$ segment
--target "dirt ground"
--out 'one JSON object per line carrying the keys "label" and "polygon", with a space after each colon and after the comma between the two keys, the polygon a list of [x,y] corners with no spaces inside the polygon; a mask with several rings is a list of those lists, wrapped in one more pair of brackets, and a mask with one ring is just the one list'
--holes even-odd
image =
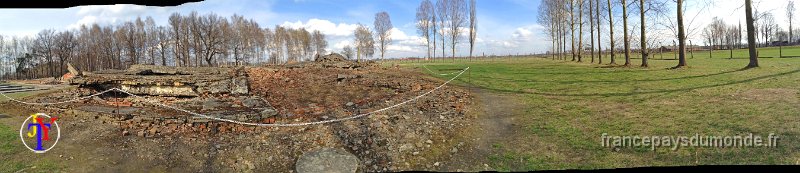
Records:
{"label": "dirt ground", "polygon": [[[119,121],[119,113],[80,111],[70,107],[83,104],[101,104],[115,98],[103,96],[64,106],[33,107],[10,102],[0,103],[0,110],[9,117],[0,118],[0,123],[14,128],[30,113],[43,111],[58,116],[62,129],[62,137],[57,147],[46,154],[36,155],[30,152],[21,152],[8,157],[17,160],[33,161],[42,160],[56,161],[68,172],[140,172],[144,170],[155,172],[262,172],[293,172],[296,159],[305,152],[325,147],[342,148],[357,156],[361,162],[358,170],[367,172],[410,170],[457,171],[474,171],[489,170],[487,156],[492,154],[492,144],[512,136],[515,128],[510,117],[514,101],[497,94],[452,85],[448,85],[416,101],[387,111],[348,121],[327,124],[296,127],[256,127],[217,122],[172,125],[168,123]],[[261,121],[268,123],[297,123],[339,118],[375,110],[396,104],[433,89],[444,81],[417,72],[413,69],[401,69],[394,67],[376,67],[369,69],[310,68],[248,68],[252,94],[266,98],[279,112],[278,116]],[[132,98],[123,98],[133,102],[132,107],[140,107],[145,114],[173,114],[171,116],[189,116],[144,105]],[[75,92],[67,91],[41,95],[35,98],[49,100],[65,99]],[[129,123],[141,123],[132,128]]]}

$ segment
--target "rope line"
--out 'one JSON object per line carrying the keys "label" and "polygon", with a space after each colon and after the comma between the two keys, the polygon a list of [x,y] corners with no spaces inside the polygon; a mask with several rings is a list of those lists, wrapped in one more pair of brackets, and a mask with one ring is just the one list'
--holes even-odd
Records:
{"label": "rope line", "polygon": [[16,100],[0,92],[1,95],[13,101],[24,104],[37,105],[49,105],[67,103],[90,98],[96,96],[112,91],[118,91],[142,100],[150,104],[167,108],[179,111],[202,118],[238,124],[254,126],[269,127],[290,127],[299,126],[314,125],[337,122],[359,118],[391,109],[408,103],[414,101],[443,87],[460,76],[470,68],[466,67],[464,70],[459,71],[457,75],[438,86],[422,94],[400,103],[387,107],[370,112],[337,119],[326,120],[313,122],[280,124],[258,123],[253,123],[234,120],[221,118],[193,112],[185,109],[179,108],[158,102],[149,100],[146,97],[140,96],[118,88],[113,88],[88,96],[66,101],[49,103],[32,103]]}
{"label": "rope line", "polygon": [[460,72],[461,71],[457,71],[449,73],[445,73],[439,74],[434,72],[425,65],[423,65],[424,68],[431,73],[434,74],[443,76],[455,74]]}
{"label": "rope line", "polygon": [[24,104],[31,105],[52,105],[61,104],[79,101],[81,100],[88,99],[92,97],[101,95],[108,92],[112,91],[117,88],[113,88],[115,89],[109,89],[98,93],[83,97],[80,97],[75,99],[58,102],[50,102],[34,103],[22,101],[12,98],[8,96],[3,92],[0,92],[0,95],[12,101]]}

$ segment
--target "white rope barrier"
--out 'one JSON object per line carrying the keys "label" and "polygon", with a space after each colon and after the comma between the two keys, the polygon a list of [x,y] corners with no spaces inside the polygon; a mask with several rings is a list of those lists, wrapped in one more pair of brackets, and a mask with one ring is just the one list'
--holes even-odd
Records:
{"label": "white rope barrier", "polygon": [[211,116],[193,112],[188,110],[149,100],[145,97],[133,94],[118,88],[113,88],[88,96],[66,101],[50,103],[32,103],[16,100],[0,92],[1,95],[13,101],[24,104],[35,105],[47,105],[67,103],[90,98],[96,96],[112,91],[118,91],[143,100],[147,103],[179,111],[199,117],[213,120],[253,126],[272,127],[288,127],[299,126],[314,125],[337,122],[354,119],[377,113],[391,109],[408,103],[416,100],[444,86],[457,78],[469,69],[467,66],[464,70],[459,71],[457,75],[438,86],[422,94],[400,103],[387,107],[370,112],[337,119],[326,120],[313,122],[280,124],[260,123],[253,123],[240,121],[221,118]]}
{"label": "white rope barrier", "polygon": [[87,96],[65,101],[57,102],[52,102],[34,103],[21,101],[10,97],[4,93],[0,91],[0,95],[12,101],[24,104],[31,105],[50,105],[61,104],[79,101],[81,100],[88,99],[95,96],[98,96],[116,89],[116,88],[107,90],[94,94]]}
{"label": "white rope barrier", "polygon": [[450,75],[457,73],[461,72],[459,71],[457,71],[449,73],[445,73],[439,74],[434,72],[425,65],[423,65],[424,68],[431,73],[434,74],[443,76]]}

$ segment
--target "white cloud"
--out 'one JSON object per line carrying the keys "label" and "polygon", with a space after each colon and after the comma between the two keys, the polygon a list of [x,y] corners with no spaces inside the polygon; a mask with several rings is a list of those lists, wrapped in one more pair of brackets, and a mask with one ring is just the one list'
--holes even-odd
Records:
{"label": "white cloud", "polygon": [[342,23],[336,24],[327,20],[313,18],[304,23],[300,21],[292,22],[285,22],[280,26],[297,29],[300,28],[305,28],[308,30],[317,30],[321,32],[326,35],[337,36],[351,36],[358,25],[356,24],[350,24]]}
{"label": "white cloud", "polygon": [[341,41],[340,41],[334,44],[333,47],[334,48],[338,50],[340,50],[344,48],[344,47],[349,45],[351,46],[354,44],[349,40],[343,40]]}
{"label": "white cloud", "polygon": [[390,30],[391,34],[391,38],[394,40],[405,40],[409,39],[409,36],[405,34],[406,33],[396,28],[393,28]]}
{"label": "white cloud", "polygon": [[85,16],[79,20],[75,23],[71,24],[67,26],[67,29],[77,29],[82,25],[87,25],[87,26],[97,22],[97,20],[98,20],[96,16]]}
{"label": "white cloud", "polygon": [[67,29],[77,29],[82,25],[91,25],[96,23],[102,25],[116,25],[122,22],[134,20],[137,17],[141,17],[152,16],[165,13],[167,9],[163,7],[155,7],[126,4],[118,4],[114,5],[106,5],[84,6],[77,7],[79,8],[75,15],[81,18],[78,21],[67,26]]}
{"label": "white cloud", "polygon": [[536,24],[534,25],[529,25],[521,27],[516,28],[512,34],[512,38],[513,40],[521,42],[530,41],[534,40],[537,36],[536,32],[542,31],[543,27],[540,25]]}
{"label": "white cloud", "polygon": [[513,37],[513,38],[521,40],[526,40],[530,39],[533,34],[533,32],[526,28],[524,28],[520,27],[522,28],[517,28],[512,35]]}
{"label": "white cloud", "polygon": [[421,53],[425,53],[423,52],[427,50],[423,50],[422,46],[415,47],[404,45],[391,45],[387,47],[387,52],[391,53],[398,52],[402,52]]}

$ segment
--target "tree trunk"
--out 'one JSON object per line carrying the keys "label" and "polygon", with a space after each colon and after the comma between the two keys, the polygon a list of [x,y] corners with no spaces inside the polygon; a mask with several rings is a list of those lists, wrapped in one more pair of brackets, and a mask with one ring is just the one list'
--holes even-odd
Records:
{"label": "tree trunk", "polygon": [[601,33],[600,22],[600,12],[599,8],[600,4],[600,0],[596,0],[595,2],[596,2],[595,10],[597,27],[597,37],[598,55],[598,64],[602,64],[602,55],[601,40],[601,36],[600,31]]}
{"label": "tree trunk", "polygon": [[679,48],[678,53],[679,64],[673,68],[680,68],[686,66],[685,54],[685,50],[686,46],[685,44],[686,38],[684,29],[683,14],[683,7],[682,9],[683,0],[677,0],[677,14],[678,32]]}
{"label": "tree trunk", "polygon": [[610,45],[610,60],[611,58],[610,64],[616,64],[615,61],[614,49],[613,22],[612,8],[610,0],[607,0],[608,8],[609,21]]}
{"label": "tree trunk", "polygon": [[644,0],[639,0],[640,10],[640,22],[641,24],[640,29],[641,37],[640,41],[641,49],[640,47],[641,52],[641,56],[642,62],[641,67],[647,67],[649,66],[647,61],[649,53],[647,48],[646,35],[646,26],[645,15],[644,4]]}
{"label": "tree trunk", "polygon": [[433,43],[432,55],[433,55],[431,60],[435,61],[436,52],[435,54],[435,52],[437,47],[436,42],[436,22],[435,18],[433,18],[431,26],[433,27],[432,34],[433,39],[432,43]]}
{"label": "tree trunk", "polygon": [[758,57],[755,47],[755,35],[754,30],[755,30],[753,21],[751,0],[745,0],[746,21],[747,29],[748,40],[749,58],[749,64],[745,67],[747,68],[751,68],[758,67]]}
{"label": "tree trunk", "polygon": [[627,5],[626,0],[622,0],[623,18],[623,37],[624,50],[625,62],[624,66],[630,66],[630,46],[628,33],[627,26],[627,20],[628,16],[627,11]]}
{"label": "tree trunk", "polygon": [[595,48],[594,50],[595,45],[594,38],[594,22],[592,19],[593,15],[594,17],[593,8],[593,1],[591,0],[589,0],[589,10],[588,8],[589,14],[590,32],[590,37],[591,45],[590,49],[591,63],[594,63],[594,54]]}
{"label": "tree trunk", "polygon": [[[689,42],[689,48],[688,50],[692,59],[694,58],[693,53],[693,47],[692,47],[693,45],[690,39]],[[711,48],[712,50],[714,49],[712,48]]]}
{"label": "tree trunk", "polygon": [[582,62],[583,43],[582,42],[583,39],[582,34],[583,34],[582,29],[583,24],[582,20],[583,16],[583,6],[584,0],[579,0],[579,8],[578,12],[579,26],[579,36],[578,40],[579,40],[578,46],[577,59],[578,62]]}
{"label": "tree trunk", "polygon": [[574,14],[574,0],[570,0],[569,4],[570,12],[570,18],[571,42],[571,46],[572,60],[570,61],[575,61],[576,59],[575,40],[574,33],[575,29]]}

